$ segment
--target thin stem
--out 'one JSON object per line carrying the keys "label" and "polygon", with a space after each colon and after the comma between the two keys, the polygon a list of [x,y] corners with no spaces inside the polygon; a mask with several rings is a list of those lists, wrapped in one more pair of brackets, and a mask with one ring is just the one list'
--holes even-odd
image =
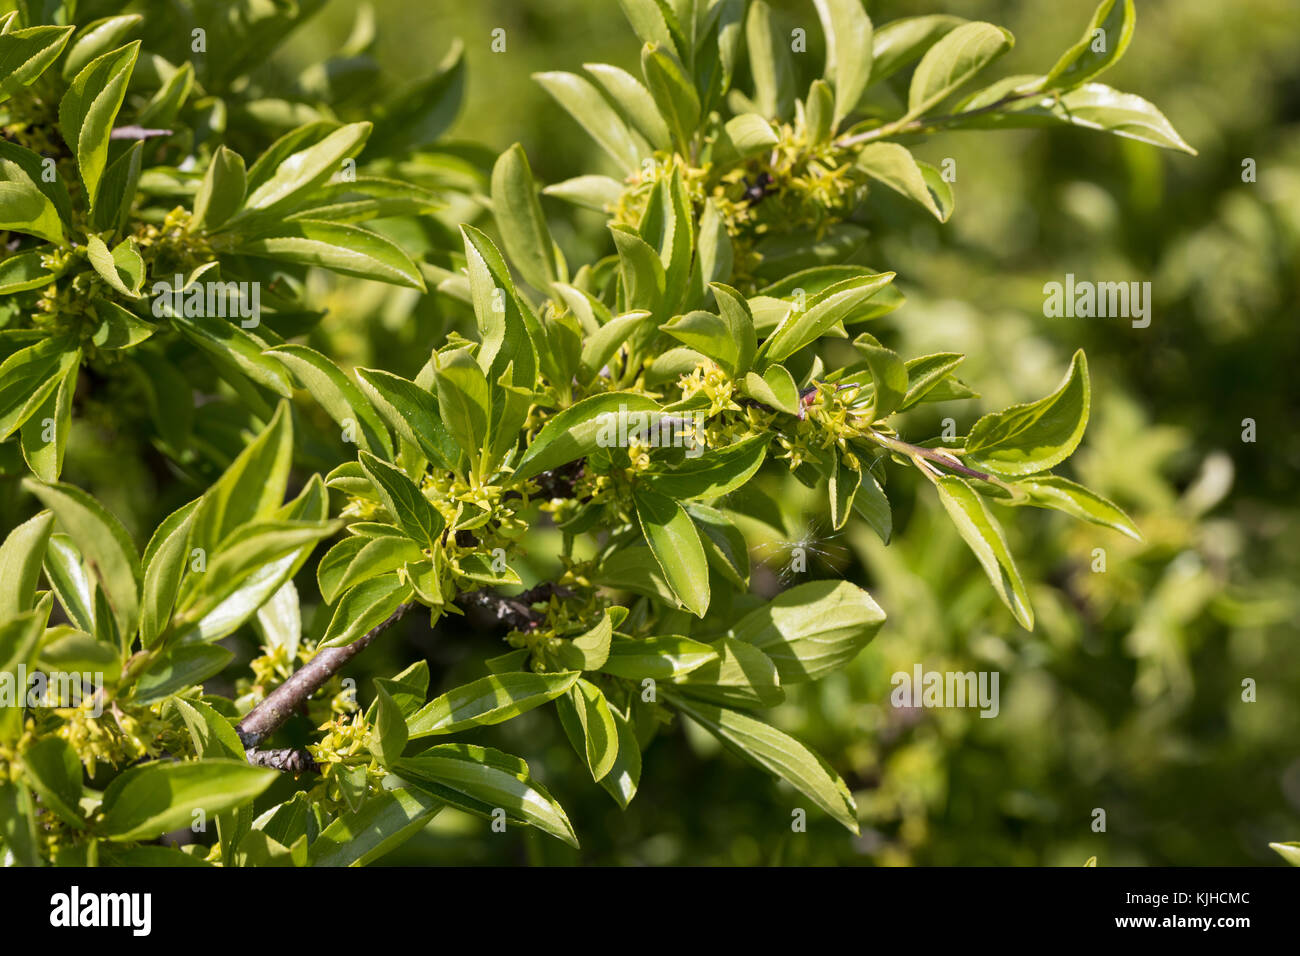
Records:
{"label": "thin stem", "polygon": [[1006,106],[1017,101],[1039,95],[1040,89],[1010,93],[991,104],[977,109],[930,118],[901,119],[855,135],[843,137],[835,142],[841,148],[862,145],[896,135],[927,131],[954,122],[999,111]]}
{"label": "thin stem", "polygon": [[918,457],[933,462],[960,474],[990,483],[1001,485],[1001,480],[991,475],[970,468],[959,463],[951,456],[938,451],[913,444],[896,438],[872,431],[865,436],[883,447],[911,457]]}

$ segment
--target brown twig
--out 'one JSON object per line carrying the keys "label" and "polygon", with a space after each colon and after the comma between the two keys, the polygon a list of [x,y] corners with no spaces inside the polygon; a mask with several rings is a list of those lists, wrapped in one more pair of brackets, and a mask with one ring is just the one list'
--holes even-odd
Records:
{"label": "brown twig", "polygon": [[274,732],[346,663],[370,645],[376,637],[399,620],[415,606],[415,602],[406,602],[398,607],[389,617],[352,643],[344,646],[327,648],[319,652],[306,664],[250,711],[236,727],[243,745],[249,750],[250,761],[256,745]]}

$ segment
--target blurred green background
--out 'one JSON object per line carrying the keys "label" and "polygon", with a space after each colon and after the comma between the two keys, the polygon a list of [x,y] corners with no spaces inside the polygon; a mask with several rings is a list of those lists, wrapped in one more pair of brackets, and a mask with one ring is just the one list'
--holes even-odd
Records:
{"label": "blurred green background", "polygon": [[[691,728],[669,727],[648,750],[639,795],[625,814],[584,772],[549,708],[475,736],[524,758],[566,808],[584,845],[580,854],[530,832],[492,833],[485,822],[448,811],[386,862],[405,864],[548,862],[619,864],[965,864],[1136,865],[1277,864],[1267,842],[1300,839],[1300,660],[1295,622],[1300,606],[1300,434],[1300,334],[1300,5],[1293,0],[1141,0],[1133,45],[1105,82],[1155,102],[1200,154],[1196,158],[1082,130],[948,133],[917,149],[931,163],[955,159],[957,210],[945,226],[891,195],[872,194],[872,264],[895,271],[909,302],[872,330],[906,356],[947,349],[969,353],[961,377],[984,396],[978,403],[935,405],[908,420],[903,437],[926,438],[950,415],[962,433],[980,411],[1047,394],[1077,347],[1086,348],[1093,376],[1094,415],[1072,474],[1129,509],[1146,535],[1143,544],[1049,512],[1015,511],[1004,524],[1040,617],[1034,634],[1017,628],[930,495],[903,479],[890,484],[897,535],[888,549],[861,527],[827,537],[824,499],[790,482],[786,537],[757,551],[756,588],[780,588],[790,542],[806,540],[819,551],[806,576],[844,576],[869,588],[890,616],[884,631],[851,666],[816,685],[800,685],[772,718],[823,754],[855,790],[864,830],[858,839],[812,809],[806,834],[790,831],[797,793],[733,759]],[[468,100],[449,138],[490,147],[463,151],[472,166],[519,140],[543,183],[606,170],[604,157],[529,75],[607,61],[637,72],[638,45],[614,0],[479,0],[375,3],[378,64],[395,79],[427,74],[459,36],[467,46]],[[329,310],[321,346],[344,364],[379,364],[411,376],[451,322],[434,298],[348,280],[314,290]],[[943,12],[1005,25],[1018,44],[991,74],[1043,72],[1087,25],[1094,0],[884,0],[867,4],[877,26],[899,16]],[[352,673],[368,700],[370,680],[426,656],[441,689],[482,674],[481,660],[505,649],[496,636],[409,619],[359,660]],[[928,670],[999,671],[1002,709],[995,720],[971,710],[902,711],[889,706],[890,675],[920,662]],[[1151,281],[1152,325],[1134,330],[1125,320],[1044,318],[1042,286],[1072,273],[1082,279]],[[165,511],[154,490],[166,476],[107,477],[111,443],[75,447],[66,478],[96,492],[141,534]],[[281,50],[267,75],[296,75],[333,54],[352,32],[356,7],[331,2]],[[569,262],[587,261],[610,250],[601,217],[544,201]],[[810,0],[773,4],[810,36],[802,86],[821,71],[820,30]],[[540,531],[527,544],[533,577],[547,574],[556,539]],[[449,223],[482,211],[465,202],[444,214]],[[506,52],[489,48],[495,28],[506,30]],[[1095,808],[1106,810],[1106,832],[1092,830]],[[1243,419],[1255,421],[1256,441],[1243,442]],[[1243,680],[1257,683],[1255,702],[1243,701]],[[1254,160],[1256,182],[1243,182],[1244,160]],[[1105,572],[1094,571],[1096,548],[1105,549]]]}

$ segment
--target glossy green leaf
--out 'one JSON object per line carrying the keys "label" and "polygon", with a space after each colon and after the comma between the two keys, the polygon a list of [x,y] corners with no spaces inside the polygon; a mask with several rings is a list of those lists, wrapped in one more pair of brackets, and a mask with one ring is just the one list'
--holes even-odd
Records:
{"label": "glossy green leaf", "polygon": [[851,794],[841,778],[817,755],[794,738],[747,714],[700,701],[690,700],[665,691],[676,708],[717,737],[727,749],[769,773],[783,778],[852,832],[858,833],[857,809]]}
{"label": "glossy green leaf", "polygon": [[999,596],[1026,630],[1033,630],[1033,613],[1027,592],[1006,542],[1003,530],[980,495],[963,479],[954,475],[945,475],[934,480],[940,499],[962,538],[972,550]]}
{"label": "glossy green leaf", "polygon": [[411,598],[413,588],[396,573],[389,573],[368,580],[351,589],[338,603],[321,643],[321,647],[345,646],[352,643],[389,618],[400,606]]}
{"label": "glossy green leaf", "polygon": [[[1141,534],[1132,520],[1124,511],[1108,499],[1077,483],[1058,476],[1048,474],[1039,475],[1016,482],[1013,487],[1027,494],[1028,499],[1025,504],[1056,510],[1082,520],[1114,529],[1138,541],[1142,540]],[[999,503],[1020,504],[1019,500]]]}
{"label": "glossy green leaf", "polygon": [[72,150],[77,160],[78,170],[92,208],[96,205],[101,180],[106,166],[110,136],[140,49],[139,40],[99,56],[86,65],[73,80],[59,104],[59,127],[64,141]]}
{"label": "glossy green leaf", "polygon": [[446,804],[414,789],[394,789],[375,794],[357,811],[344,810],[320,834],[308,849],[311,866],[326,867],[365,866],[391,851],[421,830]]}
{"label": "glossy green leaf", "polygon": [[863,6],[862,0],[814,0],[826,40],[826,60],[824,76],[835,88],[835,101],[832,127],[837,127],[843,118],[853,112],[869,83],[872,69],[873,30],[871,21]]}
{"label": "glossy green leaf", "polygon": [[459,808],[490,818],[494,809],[502,808],[510,820],[536,827],[576,848],[579,842],[562,808],[530,775],[528,766],[523,760],[492,749],[463,744],[444,744],[433,747],[417,756],[403,758],[394,769],[417,786]]}
{"label": "glossy green leaf", "polygon": [[422,548],[432,548],[437,546],[445,525],[443,517],[429,500],[403,472],[366,452],[360,452],[360,465],[372,482],[385,506],[396,520],[399,527]]}
{"label": "glossy green leaf", "polygon": [[517,142],[499,157],[492,171],[491,194],[494,215],[509,257],[526,281],[536,289],[549,293],[551,283],[559,278],[556,264],[554,246],[537,194],[537,188],[523,147]]}
{"label": "glossy green leaf", "polygon": [[223,145],[218,147],[213,155],[194,201],[193,228],[210,230],[219,227],[233,216],[243,206],[246,192],[247,176],[244,160],[241,156]]}
{"label": "glossy green leaf", "polygon": [[565,694],[580,676],[577,671],[551,674],[526,672],[508,672],[489,675],[449,691],[426,704],[407,720],[410,739],[434,735],[456,733],[472,727],[502,723]]}
{"label": "glossy green leaf", "polygon": [[626,174],[638,169],[642,156],[649,154],[649,147],[641,137],[631,129],[591,82],[574,74],[563,72],[545,72],[532,75],[534,79],[562,106],[615,161]]}
{"label": "glossy green leaf", "polygon": [[633,495],[638,519],[651,551],[680,604],[698,616],[703,618],[710,602],[710,591],[707,560],[696,529],[689,516],[680,504],[665,495],[647,488],[636,488]]}
{"label": "glossy green leaf", "polygon": [[53,527],[54,515],[49,512],[43,512],[14,528],[0,545],[0,621],[32,609],[35,592]]}
{"label": "glossy green leaf", "polygon": [[774,662],[784,684],[818,679],[850,662],[878,632],[885,619],[885,614],[866,591],[848,582],[827,580],[804,583],[784,591],[766,605],[748,614],[737,623],[731,633],[736,639],[759,648]]}
{"label": "glossy green leaf", "polygon": [[1088,421],[1090,406],[1090,388],[1086,358],[1080,349],[1073,356],[1070,368],[1060,386],[1051,394],[1035,402],[1012,407],[981,417],[970,430],[965,446],[968,459],[977,467],[983,467],[1002,475],[1022,476],[1048,470],[1070,456],[1081,440]]}
{"label": "glossy green leaf", "polygon": [[254,767],[244,762],[231,759],[213,759],[190,762],[154,762],[129,769],[114,780],[105,791],[103,801],[104,831],[110,839],[120,841],[149,840],[176,829],[189,827],[197,809],[210,816],[248,803],[266,789],[278,776],[276,771]]}
{"label": "glossy green leaf", "polygon": [[1101,0],[1080,40],[1066,51],[1046,75],[1044,90],[1073,88],[1091,80],[1117,62],[1124,54],[1132,38],[1136,20],[1136,12],[1133,0]]}
{"label": "glossy green leaf", "polygon": [[258,236],[240,244],[235,251],[243,254],[280,261],[320,267],[343,274],[425,291],[424,281],[419,269],[399,246],[388,238],[354,225],[298,219],[259,232]]}
{"label": "glossy green leaf", "polygon": [[611,644],[608,658],[600,669],[606,673],[633,680],[677,680],[708,663],[718,661],[719,653],[714,646],[680,636],[662,636],[634,639],[615,634]]}
{"label": "glossy green leaf", "polygon": [[909,90],[908,107],[904,120],[922,116],[1012,47],[1014,40],[1009,31],[985,22],[971,22],[955,28],[946,34],[925,53],[913,74]]}
{"label": "glossy green leaf", "polygon": [[66,484],[44,484],[26,478],[23,485],[51,510],[94,570],[110,606],[120,634],[128,640],[133,637],[139,612],[140,558],[129,536],[118,520],[85,492]]}
{"label": "glossy green leaf", "polygon": [[70,26],[31,26],[0,33],[0,101],[6,100],[19,89],[32,83],[57,59],[75,28]]}
{"label": "glossy green leaf", "polygon": [[584,758],[594,780],[599,781],[611,771],[617,758],[619,741],[618,732],[610,707],[602,692],[594,684],[579,678],[564,694],[557,698],[556,705],[564,731],[575,751]]}

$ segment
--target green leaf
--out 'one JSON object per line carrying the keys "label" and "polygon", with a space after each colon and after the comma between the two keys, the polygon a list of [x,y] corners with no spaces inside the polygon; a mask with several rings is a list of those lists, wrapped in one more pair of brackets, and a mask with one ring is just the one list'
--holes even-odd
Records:
{"label": "green leaf", "polygon": [[746,41],[755,91],[754,102],[758,112],[768,119],[785,119],[792,114],[794,99],[794,71],[788,36],[774,23],[771,8],[764,0],[755,0],[750,4],[746,22]]}
{"label": "green leaf", "polygon": [[873,422],[884,420],[897,410],[905,398],[909,385],[909,377],[906,367],[900,357],[893,351],[883,347],[873,336],[863,332],[854,342],[855,347],[864,355],[872,377],[873,393],[872,410],[868,418]]}
{"label": "green leaf", "polygon": [[580,384],[587,385],[593,382],[622,346],[641,329],[647,319],[652,318],[649,311],[635,311],[614,317],[584,339],[581,352],[578,377]]}
{"label": "green leaf", "polygon": [[15,254],[0,262],[0,295],[7,295],[42,287],[53,283],[58,276],[41,264],[45,254],[35,250],[28,252]]}
{"label": "green leaf", "polygon": [[[1058,125],[1062,124],[1109,132],[1119,136],[1196,155],[1197,151],[1186,143],[1159,109],[1139,96],[1121,92],[1101,83],[1088,83],[1067,92],[1027,98],[1010,105],[1003,111],[975,115],[952,124],[950,128],[1010,128]],[[983,94],[963,103],[963,112],[972,112],[987,104]]]}
{"label": "green leaf", "polygon": [[800,394],[791,374],[783,365],[772,365],[766,369],[761,377],[753,372],[747,374],[742,384],[742,391],[749,396],[777,410],[794,415],[800,414],[801,408]]}
{"label": "green leaf", "polygon": [[144,585],[140,599],[140,640],[146,648],[155,644],[172,615],[172,608],[190,552],[190,525],[200,501],[192,501],[169,514],[157,528],[144,551]]}
{"label": "green leaf", "polygon": [[592,83],[574,73],[558,72],[533,73],[533,78],[562,106],[615,161],[625,174],[638,170],[642,156],[649,154],[649,145],[628,126]]}
{"label": "green leaf", "polygon": [[735,586],[744,590],[748,590],[750,571],[748,547],[745,537],[731,520],[721,511],[697,502],[688,502],[684,505],[701,535],[701,540],[710,566]]}
{"label": "green leaf", "polygon": [[52,511],[60,524],[73,540],[96,575],[111,607],[118,631],[124,641],[133,640],[139,611],[140,559],[133,543],[120,522],[85,492],[66,484],[43,484],[26,478],[23,486]]}
{"label": "green leaf", "polygon": [[624,429],[633,430],[627,416],[642,413],[649,419],[659,410],[659,405],[643,395],[633,392],[610,392],[591,396],[558,413],[547,422],[528,446],[515,468],[515,479],[525,480],[589,454],[599,447],[616,447],[621,420]]}
{"label": "green leaf", "polygon": [[[37,655],[38,644],[52,604],[47,600],[44,606],[0,621],[0,674],[9,674],[10,687],[18,686],[17,674],[23,668],[29,669]],[[0,708],[0,743],[9,744],[22,733],[25,699],[19,699]]]}
{"label": "green leaf", "polygon": [[661,680],[677,680],[705,665],[719,659],[718,650],[713,646],[681,636],[662,636],[634,639],[615,634],[611,644],[608,658],[600,670],[615,676],[638,681],[646,679]]}
{"label": "green leaf", "polygon": [[0,364],[0,441],[7,438],[37,412],[70,372],[79,367],[82,353],[68,337],[49,337],[13,353]]}
{"label": "green leaf", "polygon": [[608,613],[603,613],[597,624],[581,635],[562,641],[554,648],[556,656],[564,667],[578,671],[597,670],[603,666],[608,657],[612,639],[613,621]]}
{"label": "green leaf", "polygon": [[116,234],[123,229],[129,216],[136,196],[142,169],[144,141],[140,140],[134,143],[120,156],[109,165],[101,183],[100,200],[90,216],[90,228],[101,233]]}
{"label": "green leaf", "polygon": [[710,592],[707,560],[695,526],[682,506],[671,498],[648,488],[635,488],[633,494],[638,519],[651,551],[680,604],[698,616],[703,618],[710,601]]}
{"label": "green leaf", "polygon": [[372,724],[373,728],[368,738],[368,748],[384,767],[388,767],[400,758],[408,740],[407,723],[396,703],[383,685],[376,683],[376,706]]}
{"label": "green leaf", "polygon": [[221,646],[209,643],[190,643],[177,645],[155,660],[139,677],[134,687],[133,700],[136,704],[145,705],[157,702],[189,687],[199,685],[222,671],[234,658],[233,652]]}
{"label": "green leaf", "polygon": [[967,21],[959,17],[948,15],[927,15],[896,19],[875,30],[873,41],[873,62],[871,83],[878,83],[920,58],[942,37]]}
{"label": "green leaf", "polygon": [[200,230],[216,229],[231,218],[243,205],[246,191],[247,177],[244,160],[240,155],[222,145],[214,153],[194,201],[194,210],[191,227]]}
{"label": "green leaf", "polygon": [[584,175],[547,186],[542,189],[543,194],[601,213],[607,213],[616,206],[623,191],[623,184],[611,177],[600,175]]}
{"label": "green leaf", "polygon": [[1141,534],[1129,516],[1113,502],[1083,486],[1067,479],[1049,474],[1023,479],[1012,486],[1028,495],[1028,500],[1023,502],[1018,500],[1006,501],[998,499],[1003,504],[1026,504],[1059,511],[1079,519],[1114,529],[1138,541],[1142,540]]}
{"label": "green leaf", "polygon": [[758,434],[719,449],[708,450],[698,457],[688,458],[670,471],[651,471],[644,475],[645,482],[657,492],[677,500],[698,498],[708,500],[724,496],[745,484],[756,473],[763,463],[771,436],[767,434]]}
{"label": "green leaf", "polygon": [[[45,547],[44,571],[48,581],[69,619],[76,627],[89,634],[95,631],[94,609],[96,604],[95,585],[76,546],[66,534],[51,535]],[[15,530],[0,551],[0,568],[4,568],[4,577],[12,589],[19,579],[17,575],[10,577],[10,571],[17,572],[16,568],[6,568],[8,562],[3,556],[14,536],[38,519],[33,520]],[[31,603],[30,596],[25,606],[8,609],[0,614],[1,618],[27,610]],[[35,580],[31,582],[34,590]]]}
{"label": "green leaf", "polygon": [[362,149],[372,130],[372,124],[367,121],[344,125],[330,132],[311,145],[293,152],[279,161],[273,173],[264,176],[265,165],[257,166],[248,184],[249,192],[244,202],[240,219],[252,213],[269,214],[284,210],[342,171],[344,161],[355,157]]}
{"label": "green leaf", "polygon": [[79,30],[65,57],[61,72],[64,79],[69,80],[76,76],[90,61],[114,48],[134,32],[145,19],[139,14],[127,14],[100,19],[84,26]]}
{"label": "green leaf", "polygon": [[58,245],[65,244],[64,227],[55,204],[23,167],[9,158],[0,153],[0,230],[25,233],[45,239]]}
{"label": "green leaf", "polygon": [[488,381],[479,365],[467,349],[457,349],[438,356],[436,374],[438,405],[444,421],[469,462],[474,463],[480,461],[488,441],[490,406]]}
{"label": "green leaf", "polygon": [[726,159],[732,156],[739,160],[747,159],[759,154],[770,151],[780,141],[771,121],[756,113],[744,113],[730,119],[724,124],[722,132],[714,149],[719,158]]}
{"label": "green leaf", "polygon": [[774,662],[783,684],[816,680],[852,661],[879,630],[885,620],[885,614],[866,591],[848,582],[827,580],[805,583],[784,591],[766,605],[749,613],[736,624],[731,633],[738,640],[759,648]]}
{"label": "green leaf", "polygon": [[391,438],[384,422],[358,387],[331,361],[320,353],[304,345],[287,344],[268,349],[265,354],[281,363],[292,372],[300,385],[305,388],[339,426],[349,431],[361,450],[391,457],[394,451]]}
{"label": "green leaf", "polygon": [[259,232],[258,236],[241,243],[234,251],[247,255],[324,268],[338,273],[424,291],[425,285],[420,270],[397,244],[381,235],[353,225],[304,219],[296,219]]}
{"label": "green leaf", "polygon": [[936,353],[907,360],[905,364],[908,378],[907,390],[904,399],[897,410],[904,411],[916,405],[964,360],[964,355],[957,353]]}
{"label": "green leaf", "polygon": [[974,553],[999,596],[1026,630],[1033,630],[1033,614],[1028,595],[1006,542],[1002,529],[979,494],[963,479],[953,474],[933,479],[941,500],[962,538]]}
{"label": "green leaf", "polygon": [[83,790],[81,761],[72,745],[62,738],[46,737],[33,742],[23,751],[21,756],[25,779],[41,799],[41,803],[64,822],[78,830],[85,830],[85,822],[79,805]]}
{"label": "green leaf", "polygon": [[42,512],[12,530],[0,546],[0,620],[4,620],[30,610],[34,601],[36,589],[54,522],[54,514]]}
{"label": "green leaf", "polygon": [[449,470],[454,468],[459,455],[459,448],[440,415],[435,401],[431,394],[408,380],[379,369],[357,368],[356,375],[362,391],[385,421],[397,434],[419,448],[430,460]]}
{"label": "green leaf", "polygon": [[436,548],[445,525],[443,517],[429,500],[402,471],[363,451],[359,457],[360,465],[370,479],[388,511],[394,516],[399,527],[422,548]]}
{"label": "green leaf", "polygon": [[881,182],[910,199],[919,203],[940,221],[946,221],[951,212],[951,202],[942,205],[936,200],[946,198],[932,193],[922,167],[905,147],[894,143],[880,142],[869,144],[862,149],[856,161],[856,166],[870,177]]}
{"label": "green leaf", "polygon": [[670,24],[671,8],[659,0],[619,0],[619,5],[636,35],[643,44],[654,43],[660,44],[682,55],[689,55],[689,51],[680,49],[677,45],[679,37],[674,35],[674,26]]}
{"label": "green leaf", "polygon": [[158,329],[116,303],[106,299],[94,298],[90,303],[99,323],[92,336],[92,342],[100,349],[114,350],[132,348],[151,337]]}
{"label": "green leaf", "polygon": [[826,40],[826,63],[823,76],[835,88],[835,103],[832,127],[837,128],[844,117],[853,112],[869,83],[872,70],[873,29],[871,21],[863,7],[862,0],[814,0]]}
{"label": "green leaf", "polygon": [[1073,356],[1070,368],[1060,386],[1051,394],[1033,403],[1018,405],[984,416],[976,422],[967,436],[965,448],[968,457],[975,465],[1007,476],[1022,476],[1048,470],[1068,458],[1079,444],[1086,428],[1090,406],[1090,389],[1086,358],[1080,349]]}
{"label": "green leaf", "polygon": [[105,791],[102,808],[104,813],[103,830],[114,841],[139,841],[153,839],[173,830],[190,827],[196,809],[210,817],[250,802],[278,777],[277,771],[253,767],[245,762],[231,759],[212,759],[190,762],[154,762],[129,769],[114,780]]}
{"label": "green leaf", "polygon": [[372,139],[370,147],[381,155],[389,155],[433,144],[455,122],[464,98],[466,71],[462,42],[456,38],[434,72],[416,82],[384,105],[379,114],[379,131]]}
{"label": "green leaf", "polygon": [[236,458],[204,495],[194,515],[190,540],[191,547],[203,549],[209,557],[213,555],[222,541],[241,525],[257,520],[267,520],[284,502],[293,452],[293,427],[288,402],[281,402],[268,425]]}
{"label": "green leaf", "polygon": [[413,588],[396,573],[389,573],[368,580],[351,589],[339,602],[319,647],[345,646],[352,643],[390,617],[400,606],[411,598]]}
{"label": "green leaf", "polygon": [[145,278],[144,262],[135,246],[134,240],[130,238],[124,240],[111,251],[98,236],[90,235],[87,241],[88,258],[97,273],[116,291],[129,298],[140,298],[140,290]]}
{"label": "green leaf", "polygon": [[509,257],[526,281],[536,289],[549,293],[551,283],[559,278],[556,265],[554,243],[546,223],[537,194],[537,188],[523,146],[516,143],[499,157],[492,171],[491,194],[494,215]]}
{"label": "green leaf", "polygon": [[1079,41],[1067,50],[1046,75],[1044,90],[1073,88],[1087,82],[1115,64],[1122,57],[1130,42],[1135,28],[1136,14],[1134,0],[1102,0]]}
{"label": "green leaf", "polygon": [[106,166],[110,136],[140,49],[140,40],[97,57],[77,74],[59,103],[59,126],[64,142],[73,150],[90,207],[94,207],[98,199],[100,183]]}
{"label": "green leaf", "polygon": [[61,53],[75,27],[70,26],[31,26],[0,33],[0,103],[11,96],[19,89],[29,85],[39,77]]}
{"label": "green leaf", "polygon": [[586,63],[583,68],[596,79],[636,129],[655,150],[669,151],[672,147],[670,131],[649,91],[631,74],[617,67],[606,64]]}
{"label": "green leaf", "polygon": [[674,706],[714,735],[727,749],[767,772],[786,780],[853,833],[858,834],[857,809],[851,794],[841,778],[817,755],[797,740],[748,714],[703,702],[685,699],[665,690]]}
{"label": "green leaf", "polygon": [[584,758],[594,780],[599,781],[611,771],[617,758],[619,741],[618,732],[610,707],[602,692],[594,684],[579,678],[555,703],[567,737],[577,753]]}
{"label": "green leaf", "polygon": [[0,841],[18,864],[33,867],[42,865],[41,847],[43,839],[38,843],[36,807],[30,790],[21,783],[7,780],[0,782]]}
{"label": "green leaf", "polygon": [[648,89],[660,114],[664,119],[682,153],[687,153],[701,118],[701,104],[693,83],[687,75],[679,60],[668,48],[648,42],[642,49],[641,62]]}
{"label": "green leaf", "polygon": [[729,637],[722,637],[711,644],[718,656],[673,682],[694,698],[742,708],[771,707],[781,703],[785,698],[778,671],[772,659],[756,647]]}
{"label": "green leaf", "polygon": [[165,707],[174,710],[180,715],[193,744],[197,755],[201,758],[227,758],[239,760],[246,760],[246,751],[234,725],[211,706],[200,700],[187,700],[177,697],[169,700]]}
{"label": "green leaf", "polygon": [[610,706],[610,713],[614,721],[617,733],[617,753],[616,758],[608,773],[599,780],[600,784],[614,799],[625,810],[635,795],[638,788],[642,770],[641,750],[634,724],[629,714],[625,715],[616,708]]}
{"label": "green leaf", "polygon": [[908,109],[902,121],[914,119],[928,112],[1014,45],[1014,39],[1006,29],[982,22],[971,22],[953,29],[931,47],[922,58],[913,75],[909,91]]}
{"label": "green leaf", "polygon": [[891,272],[851,278],[835,284],[808,300],[806,308],[801,311],[792,306],[785,318],[763,344],[759,352],[760,367],[780,362],[812,343],[838,324],[851,320],[855,312],[862,308],[865,302],[892,282],[895,274]]}
{"label": "green leaf", "polygon": [[576,848],[579,843],[561,806],[530,776],[528,766],[523,760],[492,749],[463,744],[444,744],[433,747],[419,755],[401,759],[394,769],[418,787],[466,811],[490,818],[494,809],[504,809],[507,819],[536,827]]}
{"label": "green leaf", "polygon": [[472,727],[502,723],[565,694],[580,676],[577,671],[560,673],[503,672],[478,679],[454,689],[427,703],[408,719],[407,728],[411,739],[459,732]]}
{"label": "green leaf", "polygon": [[386,535],[374,538],[357,537],[345,539],[328,552],[318,565],[317,572],[322,599],[331,604],[344,592],[362,582],[423,560],[425,556],[419,545],[408,537]]}
{"label": "green leaf", "polygon": [[1290,842],[1288,843],[1272,842],[1268,846],[1279,854],[1288,863],[1293,866],[1300,866],[1300,842]]}
{"label": "green leaf", "polygon": [[416,790],[396,789],[373,794],[358,811],[345,810],[323,830],[309,848],[309,859],[312,866],[323,867],[365,866],[389,852],[420,831],[445,806],[442,802]]}

